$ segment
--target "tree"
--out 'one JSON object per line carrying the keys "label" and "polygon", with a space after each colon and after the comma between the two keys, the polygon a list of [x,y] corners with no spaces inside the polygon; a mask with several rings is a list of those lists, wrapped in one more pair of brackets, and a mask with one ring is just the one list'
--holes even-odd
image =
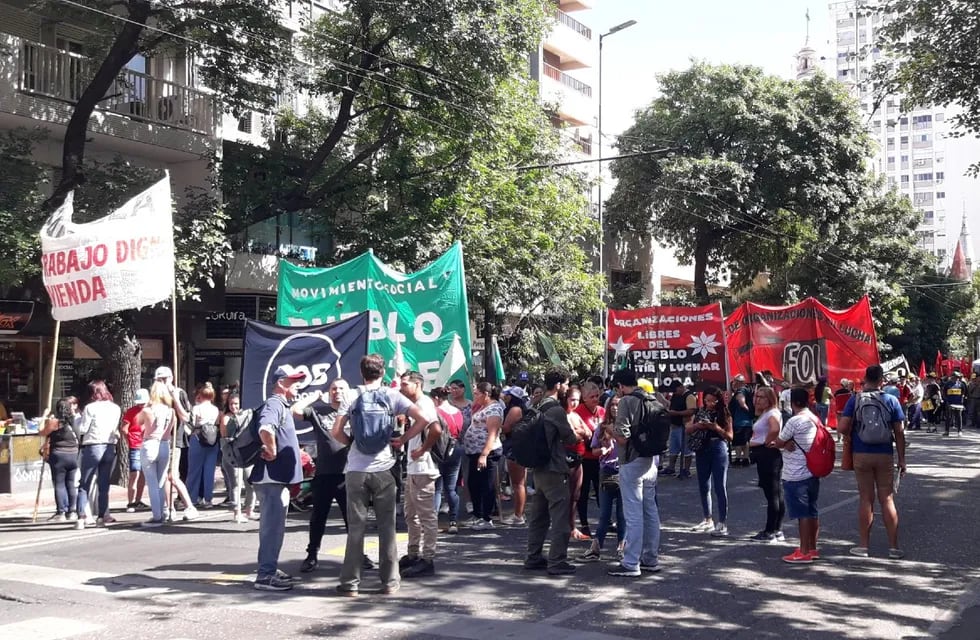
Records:
{"label": "tree", "polygon": [[949,352],[967,357],[980,358],[980,354],[975,350],[980,342],[980,269],[973,274],[972,282],[966,287],[957,287],[953,290],[958,294],[960,307],[956,309],[956,315],[950,327],[948,342]]}
{"label": "tree", "polygon": [[694,264],[695,293],[700,302],[708,301],[708,282],[725,270],[735,288],[748,285],[756,275],[800,249],[796,231],[808,227],[823,235],[863,196],[865,163],[872,145],[854,103],[841,85],[821,75],[800,83],[765,75],[760,69],[743,66],[713,66],[697,62],[688,70],[663,74],[659,79],[662,94],[637,115],[635,123],[620,137],[619,150],[627,153],[671,146],[673,154],[658,162],[648,157],[620,159],[611,168],[618,183],[607,206],[609,227],[622,233],[649,233],[674,252],[681,263]]}
{"label": "tree", "polygon": [[[957,104],[964,109],[949,120],[960,134],[980,135],[980,94],[976,91],[980,83],[980,11],[974,0],[888,0],[878,10],[885,18],[879,45],[889,53],[885,61],[876,65],[874,76],[879,96],[902,93],[906,109],[916,106]],[[980,170],[980,159],[971,169],[974,175]]]}
{"label": "tree", "polygon": [[941,275],[932,273],[923,276],[908,288],[910,303],[908,313],[908,321],[902,332],[884,338],[898,353],[904,353],[911,363],[924,360],[930,370],[938,350],[947,355],[953,350],[968,356],[971,350],[965,344],[970,335],[965,332],[976,328],[976,291],[968,283],[958,282]]}

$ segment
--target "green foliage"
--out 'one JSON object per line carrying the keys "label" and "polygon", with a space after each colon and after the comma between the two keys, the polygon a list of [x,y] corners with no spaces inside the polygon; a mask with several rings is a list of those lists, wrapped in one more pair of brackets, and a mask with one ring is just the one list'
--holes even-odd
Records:
{"label": "green foliage", "polygon": [[0,139],[0,226],[3,230],[3,240],[0,244],[0,289],[24,283],[28,276],[40,273],[39,231],[46,217],[41,208],[44,197],[41,191],[48,178],[45,168],[32,160],[32,151],[36,143],[45,137],[43,132],[20,129],[6,132]]}
{"label": "green foliage", "polygon": [[786,81],[751,67],[694,63],[689,70],[667,73],[659,78],[662,95],[639,113],[633,126],[620,138],[620,151],[627,152],[672,146],[674,153],[658,163],[646,158],[619,160],[612,168],[618,184],[607,206],[609,227],[627,232],[651,233],[661,244],[673,248],[679,261],[695,266],[695,293],[700,300],[708,300],[707,284],[726,270],[735,288],[749,284],[757,274],[800,253],[807,240],[797,232],[825,234],[828,225],[838,223],[863,195],[866,185],[864,165],[872,146],[854,104],[840,84],[821,76],[802,82]]}
{"label": "green foliage", "polygon": [[[975,0],[887,0],[878,10],[886,17],[879,44],[890,55],[888,60],[875,66],[874,78],[879,95],[903,94],[905,110],[915,106],[959,104],[964,110],[949,120],[960,134],[980,135],[980,93],[976,90],[980,83],[980,7]],[[980,169],[979,162],[971,168],[975,175]]]}
{"label": "green foliage", "polygon": [[911,364],[924,359],[931,370],[937,351],[947,355],[952,352],[968,356],[972,353],[967,342],[975,335],[968,332],[980,328],[977,299],[980,287],[975,279],[973,287],[937,274],[927,274],[918,279],[908,290],[910,301],[908,312],[908,321],[902,332],[886,337],[885,341],[894,348],[895,352],[905,354]]}
{"label": "green foliage", "polygon": [[955,289],[962,306],[958,308],[949,330],[948,339],[949,351],[957,356],[980,358],[980,354],[975,351],[977,343],[980,338],[980,270],[976,270],[969,286]]}

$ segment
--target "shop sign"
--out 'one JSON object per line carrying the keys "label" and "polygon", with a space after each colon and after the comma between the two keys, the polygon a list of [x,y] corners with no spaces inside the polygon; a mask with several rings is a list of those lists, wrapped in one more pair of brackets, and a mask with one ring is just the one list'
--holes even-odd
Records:
{"label": "shop sign", "polygon": [[29,322],[32,316],[34,307],[34,302],[30,301],[8,300],[0,300],[0,334],[5,335],[12,335],[21,332]]}
{"label": "shop sign", "polygon": [[268,296],[244,295],[225,295],[225,310],[208,313],[205,319],[206,339],[231,339],[236,340],[244,338],[245,320],[268,320],[270,314],[261,312],[267,305],[275,306],[275,298]]}

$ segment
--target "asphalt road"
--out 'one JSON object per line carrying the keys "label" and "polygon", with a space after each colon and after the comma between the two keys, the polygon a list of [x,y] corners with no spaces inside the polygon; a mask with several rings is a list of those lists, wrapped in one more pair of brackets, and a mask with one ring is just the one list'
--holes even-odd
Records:
{"label": "asphalt road", "polygon": [[[980,572],[975,542],[980,520],[977,508],[980,435],[972,430],[960,438],[913,433],[908,475],[900,486],[901,544],[908,556],[902,561],[887,560],[884,530],[877,521],[868,560],[846,553],[855,543],[856,491],[852,474],[836,471],[821,483],[821,560],[812,566],[790,566],[778,559],[796,546],[795,523],[788,523],[786,545],[760,545],[744,540],[763,525],[765,503],[753,468],[729,471],[730,539],[717,539],[688,530],[701,516],[695,481],[660,480],[660,501],[664,523],[662,573],[633,580],[606,576],[606,563],[582,564],[575,576],[551,577],[521,570],[526,529],[505,527],[440,536],[435,577],[409,582],[394,596],[365,593],[355,600],[333,595],[345,543],[341,521],[330,520],[316,573],[298,574],[306,543],[305,515],[291,516],[280,566],[302,579],[295,590],[281,594],[253,590],[258,523],[234,524],[230,512],[215,508],[200,520],[146,531],[136,524],[147,516],[123,514],[110,529],[75,531],[67,524],[30,524],[26,513],[0,513],[0,640],[39,640],[113,638],[212,640],[252,638],[532,638],[542,640],[573,638],[798,639],[940,638],[954,640],[980,639]],[[365,587],[378,586],[376,574],[366,573]],[[585,550],[587,543],[573,543],[573,551]],[[376,559],[376,538],[367,552]]]}

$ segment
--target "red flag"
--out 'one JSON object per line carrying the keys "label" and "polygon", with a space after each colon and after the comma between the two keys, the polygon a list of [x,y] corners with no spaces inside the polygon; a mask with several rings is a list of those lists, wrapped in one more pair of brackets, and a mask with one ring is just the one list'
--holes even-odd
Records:
{"label": "red flag", "polygon": [[920,364],[919,373],[918,375],[920,379],[925,379],[927,375],[926,365],[925,364],[924,359],[922,359]]}
{"label": "red flag", "polygon": [[941,377],[943,374],[943,361],[941,351],[937,351],[937,354],[935,362],[935,370],[936,375]]}

